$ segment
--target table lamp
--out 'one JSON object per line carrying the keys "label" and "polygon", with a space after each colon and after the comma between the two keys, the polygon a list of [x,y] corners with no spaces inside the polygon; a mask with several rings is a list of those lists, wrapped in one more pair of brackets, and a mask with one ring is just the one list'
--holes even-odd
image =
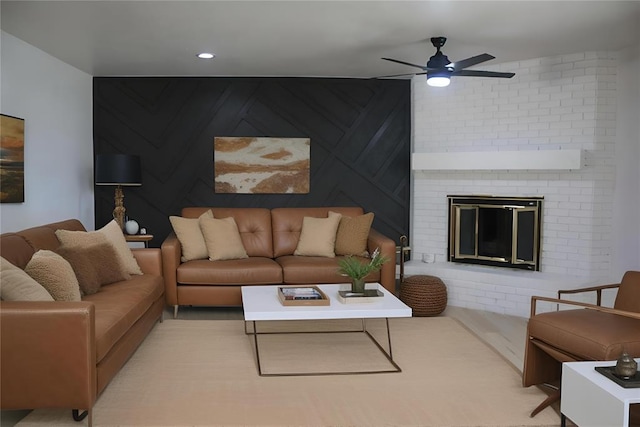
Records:
{"label": "table lamp", "polygon": [[116,186],[115,193],[115,207],[113,213],[113,217],[122,229],[124,225],[125,209],[123,202],[124,198],[122,186],[141,186],[141,172],[140,157],[136,155],[120,154],[97,154],[95,160],[95,184]]}

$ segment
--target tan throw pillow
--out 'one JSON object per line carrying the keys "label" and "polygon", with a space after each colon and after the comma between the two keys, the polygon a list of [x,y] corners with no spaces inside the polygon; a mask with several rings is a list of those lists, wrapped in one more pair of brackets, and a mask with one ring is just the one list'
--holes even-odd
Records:
{"label": "tan throw pillow", "polygon": [[74,271],[79,283],[80,288],[83,295],[90,295],[95,293],[99,290],[100,286],[124,280],[128,280],[130,276],[124,269],[118,259],[116,251],[111,244],[106,242],[80,247],[81,246],[60,246],[56,252],[69,262]]}
{"label": "tan throw pillow", "polygon": [[80,301],[81,297],[79,285],[74,272],[71,266],[64,258],[52,251],[46,250],[39,250],[33,256],[25,268],[25,272],[45,288],[55,301]]}
{"label": "tan throw pillow", "polygon": [[200,259],[208,259],[208,253],[205,241],[199,223],[199,218],[213,218],[212,210],[208,210],[197,218],[186,218],[178,216],[170,216],[169,219],[182,248],[181,262]]}
{"label": "tan throw pillow", "polygon": [[119,260],[124,269],[128,274],[137,275],[143,274],[126,241],[123,233],[116,221],[113,220],[97,231],[86,232],[82,231],[56,230],[56,235],[61,244],[69,247],[76,246],[85,247],[102,241],[100,236],[106,237],[107,241],[112,244],[117,254]]}
{"label": "tan throw pillow", "polygon": [[249,258],[243,245],[237,225],[233,217],[228,217],[223,219],[207,218],[199,218],[200,225],[207,249],[208,253],[209,259],[213,261],[218,260],[223,260]]}
{"label": "tan throw pillow", "polygon": [[310,256],[317,256],[335,258],[335,243],[337,230],[341,219],[341,214],[330,212],[327,218],[304,217],[299,241],[296,249],[293,255]]}
{"label": "tan throw pillow", "polygon": [[374,217],[374,214],[370,212],[360,216],[352,217],[342,216],[337,232],[335,246],[335,251],[336,255],[346,255],[367,256],[367,243],[369,234]]}
{"label": "tan throw pillow", "polygon": [[31,277],[27,273],[0,256],[0,298],[5,301],[54,301],[53,297],[49,293],[46,289]]}

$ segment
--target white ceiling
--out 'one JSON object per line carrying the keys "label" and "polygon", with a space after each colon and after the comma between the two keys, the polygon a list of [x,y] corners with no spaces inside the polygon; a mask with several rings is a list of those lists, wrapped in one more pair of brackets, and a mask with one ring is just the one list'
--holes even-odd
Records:
{"label": "white ceiling", "polygon": [[[640,44],[640,1],[354,1],[1,1],[1,26],[3,30],[88,73],[97,76],[246,76],[366,77],[420,71],[410,67],[381,60],[384,56],[424,64],[435,51],[429,40],[433,36],[445,36],[449,39],[442,51],[453,61],[487,52],[497,58],[474,69],[491,69],[492,64],[563,54],[599,50],[617,50]],[[209,61],[197,59],[195,54],[202,51],[214,52],[218,57]]]}

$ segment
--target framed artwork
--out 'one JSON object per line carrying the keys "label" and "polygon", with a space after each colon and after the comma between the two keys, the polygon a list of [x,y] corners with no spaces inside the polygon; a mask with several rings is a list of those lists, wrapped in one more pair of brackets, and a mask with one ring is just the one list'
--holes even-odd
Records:
{"label": "framed artwork", "polygon": [[2,114],[0,116],[0,203],[24,203],[24,119],[14,117]]}
{"label": "framed artwork", "polygon": [[216,193],[249,194],[307,194],[310,190],[310,138],[229,137],[214,137],[214,187]]}

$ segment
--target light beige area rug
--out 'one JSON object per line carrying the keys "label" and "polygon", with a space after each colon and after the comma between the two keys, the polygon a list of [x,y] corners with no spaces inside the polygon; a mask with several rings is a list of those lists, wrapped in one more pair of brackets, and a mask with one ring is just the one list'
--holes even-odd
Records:
{"label": "light beige area rug", "polygon": [[[394,319],[390,320],[394,358],[402,369],[402,373],[284,377],[260,377],[257,373],[253,337],[245,335],[244,322],[229,320],[167,320],[158,324],[132,358],[101,395],[94,409],[93,426],[449,426],[554,426],[559,424],[559,416],[549,407],[532,419],[529,412],[546,397],[535,387],[523,389],[519,373],[495,352],[453,319],[444,317]],[[264,368],[273,372],[289,370],[318,370],[365,367],[374,369],[388,362],[371,342],[353,334],[316,333],[260,336],[260,349]],[[85,424],[73,422],[68,410],[36,410],[19,423],[20,427],[79,426]],[[367,323],[385,345],[384,320]],[[285,324],[286,328],[298,328],[296,322]],[[324,327],[335,324],[319,322]]]}

